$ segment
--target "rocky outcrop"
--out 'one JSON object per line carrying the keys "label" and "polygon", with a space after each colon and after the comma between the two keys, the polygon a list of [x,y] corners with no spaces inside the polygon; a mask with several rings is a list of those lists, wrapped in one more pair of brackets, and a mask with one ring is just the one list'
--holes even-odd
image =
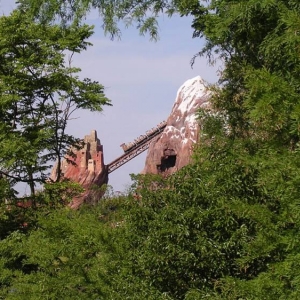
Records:
{"label": "rocky outcrop", "polygon": [[189,163],[193,148],[193,146],[197,141],[199,133],[199,125],[196,119],[196,113],[199,108],[204,108],[209,106],[209,97],[210,93],[206,87],[205,82],[198,76],[187,81],[179,88],[175,102],[170,115],[167,120],[167,125],[163,132],[158,138],[154,139],[149,148],[147,155],[144,169],[142,173],[146,174],[147,173],[168,175],[173,173]]}
{"label": "rocky outcrop", "polygon": [[[63,179],[68,179],[81,184],[86,191],[73,199],[69,206],[72,208],[78,208],[82,203],[87,202],[89,203],[101,198],[103,191],[97,188],[108,182],[108,175],[107,168],[104,164],[103,151],[103,147],[98,139],[96,130],[92,130],[90,135],[86,135],[84,139],[84,146],[81,150],[72,149],[73,155],[68,157],[62,161],[61,168],[63,175]],[[56,179],[56,166],[53,170],[50,178],[55,181]]]}

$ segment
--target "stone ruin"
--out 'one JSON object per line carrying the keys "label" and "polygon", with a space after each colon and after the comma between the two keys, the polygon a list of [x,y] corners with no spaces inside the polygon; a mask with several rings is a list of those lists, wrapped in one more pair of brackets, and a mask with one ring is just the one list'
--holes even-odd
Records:
{"label": "stone ruin", "polygon": [[[85,190],[82,194],[74,198],[69,205],[70,207],[75,209],[84,203],[92,203],[100,199],[104,192],[100,188],[103,184],[107,184],[108,180],[108,175],[107,168],[104,164],[103,147],[98,139],[96,130],[92,130],[90,134],[84,137],[84,147],[78,150],[73,147],[72,151],[74,155],[68,157],[61,162],[62,180],[67,179],[79,183]],[[50,179],[55,181],[57,177],[57,166],[55,166],[51,174]]]}

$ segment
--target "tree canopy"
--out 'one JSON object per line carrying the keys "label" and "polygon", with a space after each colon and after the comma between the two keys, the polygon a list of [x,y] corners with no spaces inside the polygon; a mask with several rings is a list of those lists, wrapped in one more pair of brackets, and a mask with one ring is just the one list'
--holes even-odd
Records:
{"label": "tree canopy", "polygon": [[[223,59],[224,67],[219,84],[212,87],[212,109],[200,111],[198,116],[202,131],[194,152],[193,163],[166,179],[156,176],[135,176],[136,183],[128,197],[105,199],[94,211],[87,208],[72,213],[67,210],[41,211],[29,227],[15,230],[0,242],[2,272],[0,279],[0,295],[6,299],[21,299],[25,291],[37,300],[45,289],[51,300],[61,295],[65,298],[96,299],[100,297],[107,299],[294,299],[300,298],[299,263],[300,242],[298,233],[300,225],[299,196],[299,120],[300,116],[299,103],[300,81],[299,77],[300,13],[298,0],[266,0],[257,1],[229,0],[195,1],[88,1],[62,2],[66,5],[73,3],[74,7],[61,5],[60,1],[50,1],[48,7],[44,1],[21,1],[42,20],[53,17],[59,13],[68,18],[81,18],[90,7],[101,7],[105,15],[105,4],[118,9],[107,13],[118,18],[122,5],[128,4],[128,14],[142,23],[149,8],[154,15],[163,9],[193,15],[194,37],[205,37],[206,45],[197,55],[207,55],[210,60]],[[144,14],[134,15],[134,8],[141,8]]]}
{"label": "tree canopy", "polygon": [[214,93],[212,97],[213,112],[203,111],[199,113],[203,131],[199,143],[199,148],[195,153],[195,163],[168,180],[159,191],[151,191],[148,186],[141,190],[141,202],[136,204],[130,216],[133,254],[133,267],[136,273],[161,291],[176,299],[288,299],[299,298],[297,262],[299,247],[296,231],[299,226],[299,175],[299,72],[299,1],[211,1],[206,5],[198,4],[197,8],[186,3],[185,9],[194,16],[193,26],[195,37],[205,37],[207,44],[198,55],[208,55],[209,59],[221,58],[225,64],[220,79],[220,86],[213,88]]}
{"label": "tree canopy", "polygon": [[186,1],[178,0],[152,0],[148,1],[126,0],[115,1],[109,0],[101,0],[95,1],[87,0],[52,0],[48,1],[44,0],[18,0],[21,8],[29,10],[30,14],[41,21],[58,20],[64,25],[81,22],[91,10],[97,10],[101,19],[104,32],[109,34],[113,38],[122,35],[118,25],[120,21],[125,23],[126,27],[135,23],[141,35],[149,34],[152,39],[158,39],[158,25],[157,18],[161,13],[165,13],[170,16],[179,11],[187,4],[192,5],[197,5],[199,0],[190,0]]}
{"label": "tree canopy", "polygon": [[29,16],[22,11],[16,10],[9,16],[0,17],[0,58],[1,62],[0,73],[0,95],[1,99],[0,110],[1,117],[0,130],[0,143],[2,151],[0,157],[0,174],[6,177],[13,185],[18,182],[23,182],[29,184],[32,195],[35,191],[35,183],[44,183],[48,176],[51,161],[60,161],[70,146],[78,144],[79,140],[66,133],[66,127],[72,113],[77,109],[88,109],[92,111],[101,111],[103,105],[109,105],[110,101],[104,96],[104,87],[97,82],[88,79],[80,80],[77,73],[81,70],[72,66],[72,55],[86,49],[90,44],[87,40],[93,32],[92,27],[84,25],[79,27],[70,27],[62,32],[59,26],[34,23]]}

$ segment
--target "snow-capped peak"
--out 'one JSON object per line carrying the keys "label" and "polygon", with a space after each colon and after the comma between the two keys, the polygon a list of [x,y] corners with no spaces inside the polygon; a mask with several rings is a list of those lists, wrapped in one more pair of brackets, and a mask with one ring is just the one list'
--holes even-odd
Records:
{"label": "snow-capped peak", "polygon": [[180,110],[182,114],[194,107],[196,100],[204,96],[207,92],[204,81],[203,80],[200,76],[197,76],[193,78],[186,81],[178,90],[175,104],[173,108],[173,112],[175,110]]}

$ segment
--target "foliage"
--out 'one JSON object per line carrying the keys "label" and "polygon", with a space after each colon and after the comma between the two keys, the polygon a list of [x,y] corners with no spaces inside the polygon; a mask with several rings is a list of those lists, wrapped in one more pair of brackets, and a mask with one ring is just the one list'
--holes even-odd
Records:
{"label": "foliage", "polygon": [[[133,273],[173,299],[201,299],[206,297],[210,299],[275,299],[275,293],[285,299],[295,299],[299,297],[297,290],[298,283],[297,279],[298,273],[292,269],[298,256],[299,240],[296,233],[299,227],[298,179],[299,159],[291,154],[279,155],[271,160],[269,153],[253,155],[242,141],[223,145],[222,149],[217,150],[220,146],[220,140],[215,139],[207,148],[202,147],[197,154],[197,161],[203,161],[183,169],[164,183],[165,187],[154,191],[150,188],[139,189],[139,200],[133,197],[127,209],[128,239],[131,243],[130,259],[132,263]],[[268,292],[276,281],[276,293]],[[139,182],[143,187],[143,177]]]}
{"label": "foliage", "polygon": [[198,55],[207,55],[211,60],[219,56],[224,62],[224,69],[220,78],[221,88],[214,88],[213,109],[210,113],[200,113],[203,132],[200,141],[201,148],[196,151],[194,164],[182,170],[162,184],[163,189],[153,190],[151,184],[140,190],[140,201],[129,207],[128,224],[133,252],[132,263],[135,275],[175,299],[299,299],[297,262],[299,251],[298,231],[299,227],[299,108],[299,1],[240,1],[220,0],[194,6],[186,2],[182,12],[194,15],[194,36],[205,37],[207,45]]}
{"label": "foliage", "polygon": [[121,21],[125,23],[126,27],[135,23],[141,35],[149,34],[152,39],[156,40],[158,37],[158,24],[157,19],[160,14],[165,13],[170,16],[177,12],[180,7],[184,6],[186,2],[192,5],[196,5],[199,0],[152,0],[148,1],[126,0],[117,1],[105,0],[92,1],[90,0],[53,0],[49,1],[43,0],[19,0],[21,9],[27,9],[36,18],[43,22],[56,19],[57,16],[64,26],[71,23],[78,23],[93,9],[98,10],[100,16],[103,22],[102,26],[105,33],[109,33],[112,38],[121,36],[121,33],[118,24]]}
{"label": "foliage", "polygon": [[198,55],[207,55],[212,58],[214,54],[224,60],[224,70],[220,79],[223,88],[215,95],[215,107],[225,112],[228,117],[228,122],[234,136],[241,136],[252,135],[254,139],[260,139],[264,144],[268,140],[274,147],[289,146],[294,147],[298,140],[299,133],[298,129],[299,117],[298,109],[299,73],[299,54],[297,49],[299,44],[299,1],[272,1],[266,0],[261,2],[253,1],[211,1],[204,14],[194,13],[194,36],[204,36],[207,42],[205,47]]}
{"label": "foliage", "polygon": [[1,259],[1,275],[0,284],[1,288],[0,293],[4,299],[43,299],[46,294],[47,299],[95,299],[103,295],[108,284],[104,266],[106,261],[105,248],[109,243],[107,232],[97,218],[97,214],[71,211],[64,209],[59,209],[44,216],[40,213],[35,231],[31,231],[29,235],[16,231],[0,243]]}
{"label": "foliage", "polygon": [[[15,11],[9,16],[1,16],[0,21],[0,58],[1,62],[0,75],[0,113],[1,117],[0,128],[0,140],[1,152],[0,159],[1,173],[11,180],[12,186],[19,181],[30,185],[31,194],[35,194],[35,184],[44,182],[48,175],[51,161],[57,160],[59,166],[61,160],[71,145],[79,145],[79,140],[66,133],[66,127],[72,113],[77,109],[88,109],[92,111],[101,111],[103,105],[110,105],[109,100],[104,96],[103,88],[100,84],[89,79],[80,80],[76,74],[81,70],[71,66],[72,53],[79,53],[91,44],[86,41],[92,34],[92,28],[88,26],[72,27],[62,31],[60,27],[33,23],[29,17],[22,11]],[[60,169],[56,180],[60,180],[61,174]],[[65,62],[68,54],[70,60]]]}
{"label": "foliage", "polygon": [[44,209],[37,211],[34,225],[25,231],[20,229],[13,232],[7,237],[0,241],[0,263],[2,271],[0,275],[0,299],[45,299],[61,299],[142,299],[169,299],[153,288],[149,287],[141,280],[133,275],[127,260],[128,243],[126,239],[123,209],[126,198],[122,197],[106,199],[92,209],[88,206],[76,211],[64,208],[58,208],[54,210]]}
{"label": "foliage", "polygon": [[[67,297],[96,297],[100,295],[107,299],[238,299],[299,299],[299,233],[300,222],[299,199],[299,86],[299,1],[267,0],[258,1],[228,0],[163,2],[153,1],[119,2],[120,6],[128,2],[128,14],[132,13],[132,3],[149,10],[156,2],[158,10],[170,3],[184,15],[191,14],[193,18],[194,37],[205,37],[207,44],[198,55],[208,55],[212,62],[217,56],[223,60],[224,68],[220,80],[220,87],[214,87],[211,112],[198,112],[203,132],[195,152],[193,163],[167,179],[156,176],[137,176],[131,195],[110,202],[107,198],[101,205],[101,215],[98,219],[101,227],[90,225],[94,232],[98,232],[96,239],[88,238],[83,241],[90,246],[86,249],[82,243],[75,243],[94,233],[87,234],[79,223],[88,222],[79,217],[86,211],[71,212],[77,215],[76,222],[70,224],[64,212],[57,219],[41,216],[36,229],[27,234],[13,233],[1,243],[3,275],[1,275],[2,293],[12,299],[24,290],[29,291],[34,298],[41,290],[37,283],[33,283],[32,276],[39,279],[34,282],[44,282],[47,293],[53,297],[62,296]],[[51,7],[58,1],[52,1],[48,7],[42,7],[50,18],[59,11],[64,11],[65,7]],[[88,254],[91,248],[98,253],[104,253],[100,260],[92,255],[90,259],[77,251],[81,246]],[[31,1],[33,8],[40,13],[40,4],[45,2]],[[43,244],[41,255],[36,255],[36,242]],[[83,3],[89,8],[90,1],[76,2],[75,10]],[[94,3],[103,9],[102,3],[113,5],[114,1]],[[88,267],[83,274],[76,262]],[[60,295],[51,289],[56,285]],[[58,263],[59,269],[53,268],[53,262]],[[18,238],[26,247],[19,247]],[[137,20],[142,21],[145,15],[141,14]],[[103,274],[109,282],[102,282]],[[117,8],[114,16],[119,17]],[[61,246],[60,237],[65,241]],[[76,235],[83,230],[84,235]],[[78,16],[84,12],[79,10]]]}

